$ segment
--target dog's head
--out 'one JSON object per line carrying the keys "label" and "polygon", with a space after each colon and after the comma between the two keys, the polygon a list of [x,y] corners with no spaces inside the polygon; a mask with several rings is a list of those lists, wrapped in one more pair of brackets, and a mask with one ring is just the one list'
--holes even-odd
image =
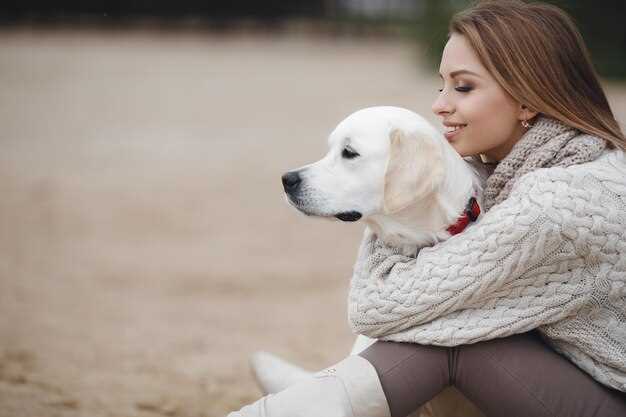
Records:
{"label": "dog's head", "polygon": [[443,179],[442,148],[442,136],[423,118],[408,110],[395,107],[372,107],[355,112],[342,121],[328,137],[329,152],[319,161],[284,174],[282,180],[287,199],[296,208],[307,215],[337,218],[344,221],[354,221],[376,214],[392,215],[418,203],[431,199]]}

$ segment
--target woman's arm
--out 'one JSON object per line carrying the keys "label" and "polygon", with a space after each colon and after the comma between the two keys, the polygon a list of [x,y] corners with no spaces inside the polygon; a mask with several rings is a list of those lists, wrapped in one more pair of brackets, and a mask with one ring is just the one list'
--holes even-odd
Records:
{"label": "woman's arm", "polygon": [[489,211],[480,222],[466,231],[430,248],[423,248],[416,257],[405,257],[396,249],[386,245],[368,230],[362,243],[352,279],[349,298],[349,319],[354,331],[372,337],[388,339],[436,344],[449,344],[457,340],[471,340],[477,336],[490,338],[527,330],[565,317],[582,306],[591,290],[591,281],[584,270],[584,259],[578,252],[572,236],[564,232],[564,225],[571,216],[571,199],[577,194],[567,186],[568,181],[559,181],[536,172],[523,177],[514,188],[509,198]]}

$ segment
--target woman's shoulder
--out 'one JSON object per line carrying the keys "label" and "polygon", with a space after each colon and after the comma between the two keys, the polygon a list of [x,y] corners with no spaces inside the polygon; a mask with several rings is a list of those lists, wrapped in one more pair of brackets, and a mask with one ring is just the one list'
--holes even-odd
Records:
{"label": "woman's shoulder", "polygon": [[620,149],[606,149],[596,160],[581,164],[568,166],[565,170],[576,176],[592,175],[598,177],[598,179],[606,178],[610,180],[626,182],[626,153]]}
{"label": "woman's shoulder", "polygon": [[538,192],[544,192],[548,190],[566,192],[574,189],[598,192],[598,185],[626,198],[626,153],[618,149],[605,150],[597,159],[589,162],[562,167],[540,168],[522,176],[512,191],[524,193],[532,189]]}

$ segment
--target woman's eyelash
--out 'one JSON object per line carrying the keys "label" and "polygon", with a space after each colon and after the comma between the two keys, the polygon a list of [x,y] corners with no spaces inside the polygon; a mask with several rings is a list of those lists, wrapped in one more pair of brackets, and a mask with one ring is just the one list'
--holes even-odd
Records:
{"label": "woman's eyelash", "polygon": [[[472,87],[466,86],[458,86],[460,87],[455,87],[455,90],[459,92],[468,92],[472,90]],[[440,92],[444,91],[443,90],[443,88],[441,88],[437,90]]]}

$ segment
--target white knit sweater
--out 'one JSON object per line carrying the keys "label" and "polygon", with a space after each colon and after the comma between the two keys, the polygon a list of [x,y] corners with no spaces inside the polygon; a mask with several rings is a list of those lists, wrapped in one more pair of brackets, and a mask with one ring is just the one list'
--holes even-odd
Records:
{"label": "white knit sweater", "polygon": [[622,151],[605,151],[600,158],[584,164],[538,169],[522,176],[515,184],[508,198],[488,211],[476,225],[436,246],[422,249],[416,257],[405,257],[397,249],[384,245],[367,229],[361,245],[351,284],[349,299],[349,319],[354,332],[385,340],[447,346],[473,343],[524,332],[537,328],[548,343],[600,382],[615,389],[626,391],[626,158]]}

